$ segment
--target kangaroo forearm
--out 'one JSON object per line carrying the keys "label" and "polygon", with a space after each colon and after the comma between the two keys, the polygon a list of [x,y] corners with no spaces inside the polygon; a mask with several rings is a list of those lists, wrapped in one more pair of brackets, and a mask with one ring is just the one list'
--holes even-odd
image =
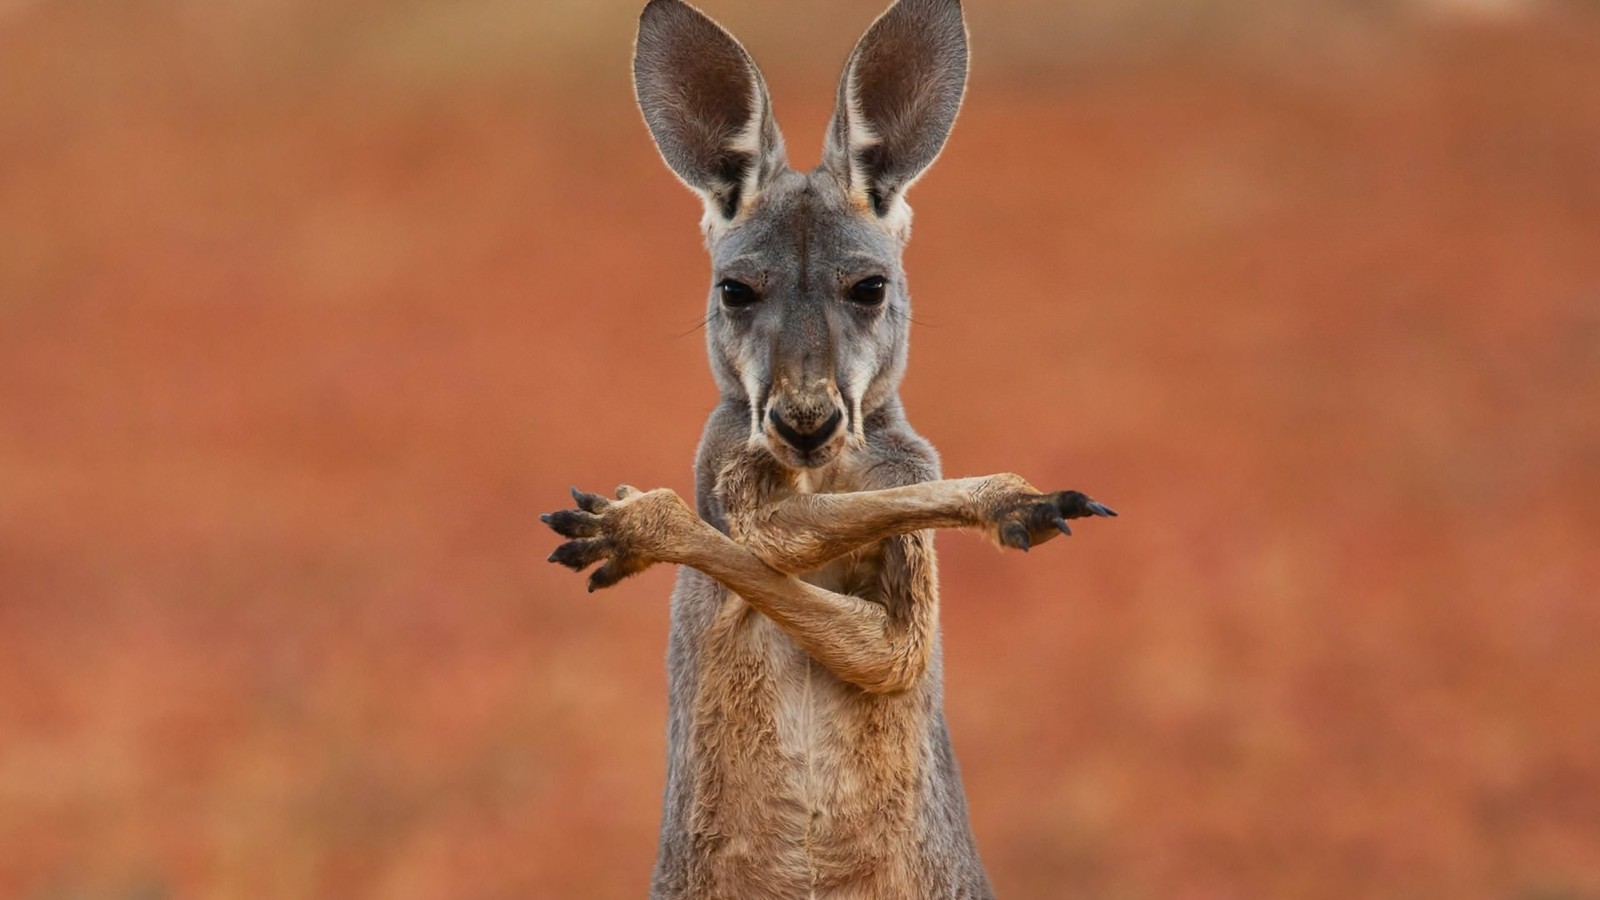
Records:
{"label": "kangaroo forearm", "polygon": [[695,568],[730,589],[785,630],[807,653],[838,677],[865,690],[882,693],[907,689],[925,669],[927,648],[907,635],[895,635],[884,606],[861,598],[829,591],[774,570],[753,553],[710,528],[685,542],[672,561]]}
{"label": "kangaroo forearm", "polygon": [[984,524],[978,512],[977,498],[989,477],[940,480],[877,490],[844,493],[791,495],[758,510],[730,518],[736,538],[767,563],[783,572],[798,573],[814,570],[830,560],[889,537],[930,529],[980,527]]}
{"label": "kangaroo forearm", "polygon": [[853,596],[832,592],[788,576],[780,586],[740,594],[744,599],[783,628],[808,654],[839,678],[873,693],[888,693],[908,689],[927,666],[920,648],[898,629],[892,628],[884,606]]}

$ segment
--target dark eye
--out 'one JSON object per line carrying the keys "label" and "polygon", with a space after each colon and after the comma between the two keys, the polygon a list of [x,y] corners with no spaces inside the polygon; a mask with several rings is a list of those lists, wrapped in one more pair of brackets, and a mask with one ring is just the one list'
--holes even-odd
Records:
{"label": "dark eye", "polygon": [[887,283],[886,279],[880,276],[872,276],[856,283],[850,288],[849,297],[852,302],[865,306],[876,306],[883,302],[886,294]]}
{"label": "dark eye", "polygon": [[732,279],[724,279],[717,285],[723,302],[729,307],[741,307],[750,305],[759,300],[759,296],[752,287],[742,282]]}

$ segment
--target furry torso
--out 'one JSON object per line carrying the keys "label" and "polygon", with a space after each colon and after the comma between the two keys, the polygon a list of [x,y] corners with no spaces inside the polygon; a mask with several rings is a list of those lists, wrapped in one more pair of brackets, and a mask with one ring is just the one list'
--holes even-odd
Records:
{"label": "furry torso", "polygon": [[[669,765],[659,858],[651,892],[654,898],[826,898],[987,897],[990,891],[977,858],[942,710],[941,668],[936,633],[931,664],[912,689],[896,694],[871,694],[836,677],[802,650],[776,623],[697,570],[682,568],[673,596],[669,672]],[[937,478],[937,461],[930,450],[908,458],[905,447],[927,445],[906,429],[870,434],[862,465],[834,474],[821,490],[859,490]],[[715,473],[743,441],[744,413],[724,407],[712,416],[699,452],[700,515],[723,530],[721,498],[714,496]],[[880,544],[831,562],[803,579],[830,590],[875,600],[884,557]],[[937,605],[936,591],[915,601]]]}

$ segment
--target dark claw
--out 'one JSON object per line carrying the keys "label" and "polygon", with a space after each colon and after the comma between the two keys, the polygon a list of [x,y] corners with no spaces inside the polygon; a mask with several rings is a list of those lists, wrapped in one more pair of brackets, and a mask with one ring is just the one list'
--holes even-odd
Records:
{"label": "dark claw", "polygon": [[1055,505],[1065,518],[1075,518],[1087,515],[1086,508],[1089,501],[1088,497],[1079,491],[1062,491],[1054,495]]}
{"label": "dark claw", "polygon": [[1091,499],[1080,491],[1063,491],[1056,494],[1056,505],[1065,518],[1077,518],[1091,516],[1117,516],[1116,512],[1108,507]]}
{"label": "dark claw", "polygon": [[575,485],[571,490],[572,497],[582,511],[597,514],[603,510],[609,505],[609,501],[598,495],[580,491]]}
{"label": "dark claw", "polygon": [[559,546],[552,552],[547,561],[565,566],[575,571],[581,571],[605,556],[609,548],[608,542],[598,539],[570,541]]}
{"label": "dark claw", "polygon": [[560,535],[570,538],[596,537],[601,531],[600,519],[595,514],[577,510],[564,510],[539,516],[540,520]]}
{"label": "dark claw", "polygon": [[1071,536],[1072,532],[1067,522],[1064,518],[1058,517],[1053,521],[1054,526],[1060,530],[1064,535]]}
{"label": "dark claw", "polygon": [[623,566],[620,558],[613,557],[590,575],[588,582],[588,591],[592,593],[600,589],[613,586],[626,577],[628,573]]}
{"label": "dark claw", "polygon": [[1004,526],[1001,533],[1002,542],[1008,546],[1026,552],[1031,548],[1031,540],[1027,528],[1019,522],[1012,522]]}

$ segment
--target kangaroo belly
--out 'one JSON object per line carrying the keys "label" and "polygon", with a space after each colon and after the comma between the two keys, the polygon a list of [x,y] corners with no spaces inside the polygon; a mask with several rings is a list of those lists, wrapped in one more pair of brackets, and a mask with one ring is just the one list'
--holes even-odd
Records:
{"label": "kangaroo belly", "polygon": [[924,790],[928,704],[922,688],[892,696],[871,695],[834,677],[767,618],[733,597],[702,651],[720,656],[723,665],[708,667],[720,683],[701,685],[693,718],[693,790],[691,826],[707,876],[703,889],[712,896],[737,885],[739,897],[869,897],[897,895],[884,885],[908,886],[915,870],[917,822]]}
{"label": "kangaroo belly", "polygon": [[811,881],[819,896],[876,872],[910,849],[921,775],[917,697],[911,694],[887,697],[868,694],[837,679],[800,651],[777,690],[777,739],[792,770],[798,807],[803,811],[803,844]]}

